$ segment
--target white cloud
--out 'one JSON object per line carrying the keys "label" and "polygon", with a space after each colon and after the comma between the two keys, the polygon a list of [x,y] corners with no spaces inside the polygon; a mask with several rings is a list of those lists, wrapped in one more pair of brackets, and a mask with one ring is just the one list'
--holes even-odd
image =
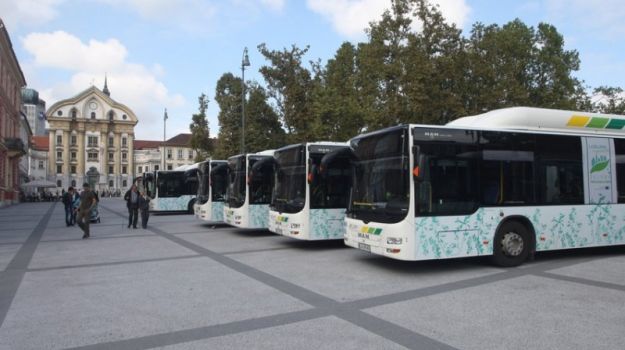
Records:
{"label": "white cloud", "polygon": [[622,40],[622,36],[625,35],[625,7],[622,0],[546,0],[548,16],[564,22],[574,24],[580,28],[591,31],[601,37],[609,39]]}
{"label": "white cloud", "polygon": [[41,89],[41,95],[50,105],[55,102],[75,95],[92,85],[102,88],[104,74],[108,74],[108,84],[112,98],[130,107],[136,114],[140,122],[135,130],[139,138],[160,139],[162,125],[161,120],[164,106],[174,109],[185,106],[185,100],[181,95],[170,93],[163,82],[157,78],[164,75],[164,69],[156,63],[152,68],[126,61],[127,50],[117,39],[109,39],[105,41],[91,40],[85,43],[75,36],[62,31],[51,33],[31,33],[23,39],[23,46],[33,57],[32,62],[27,62],[28,69],[59,69],[69,71],[71,75],[68,81],[58,83],[51,87]]}
{"label": "white cloud", "polygon": [[0,15],[10,31],[16,30],[18,26],[36,26],[47,22],[55,18],[58,14],[56,7],[66,0],[2,0],[0,3]]}
{"label": "white cloud", "polygon": [[[391,0],[307,0],[307,4],[309,8],[327,18],[332,24],[337,32],[349,38],[356,39],[361,38],[364,34],[364,30],[368,27],[370,22],[378,20],[383,12],[390,8]],[[447,20],[461,27],[463,26],[468,17],[471,8],[466,4],[465,0],[436,0],[431,2],[440,6],[440,10]]]}

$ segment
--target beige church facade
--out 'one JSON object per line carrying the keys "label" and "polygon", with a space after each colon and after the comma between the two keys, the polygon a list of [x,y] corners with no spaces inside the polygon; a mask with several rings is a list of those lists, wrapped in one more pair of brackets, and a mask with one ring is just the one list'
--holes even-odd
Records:
{"label": "beige church facade", "polygon": [[57,187],[66,189],[70,186],[81,186],[86,181],[98,190],[123,191],[131,185],[134,177],[134,128],[139,120],[130,108],[112,99],[106,83],[103,91],[93,86],[73,97],[55,103],[46,112],[49,128],[49,178],[56,180]]}

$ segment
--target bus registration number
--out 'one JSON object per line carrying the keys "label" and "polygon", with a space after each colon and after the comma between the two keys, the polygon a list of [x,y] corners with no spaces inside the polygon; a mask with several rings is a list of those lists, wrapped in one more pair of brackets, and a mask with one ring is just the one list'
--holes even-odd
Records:
{"label": "bus registration number", "polygon": [[370,252],[371,252],[371,246],[368,244],[362,243],[358,243],[358,248],[365,251]]}

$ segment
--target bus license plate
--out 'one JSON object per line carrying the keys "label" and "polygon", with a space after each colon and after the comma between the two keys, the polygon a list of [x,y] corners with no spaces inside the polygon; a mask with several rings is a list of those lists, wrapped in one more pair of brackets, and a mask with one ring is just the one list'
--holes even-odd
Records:
{"label": "bus license plate", "polygon": [[358,243],[358,248],[365,251],[370,252],[371,252],[371,246],[368,244],[362,243]]}

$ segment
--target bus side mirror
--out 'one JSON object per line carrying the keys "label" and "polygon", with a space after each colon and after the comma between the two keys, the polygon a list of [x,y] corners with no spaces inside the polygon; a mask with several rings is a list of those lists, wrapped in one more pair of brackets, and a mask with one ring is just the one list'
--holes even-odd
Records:
{"label": "bus side mirror", "polygon": [[414,180],[418,182],[422,182],[424,179],[424,172],[426,165],[426,157],[423,155],[419,155],[417,158],[416,164],[412,171]]}

